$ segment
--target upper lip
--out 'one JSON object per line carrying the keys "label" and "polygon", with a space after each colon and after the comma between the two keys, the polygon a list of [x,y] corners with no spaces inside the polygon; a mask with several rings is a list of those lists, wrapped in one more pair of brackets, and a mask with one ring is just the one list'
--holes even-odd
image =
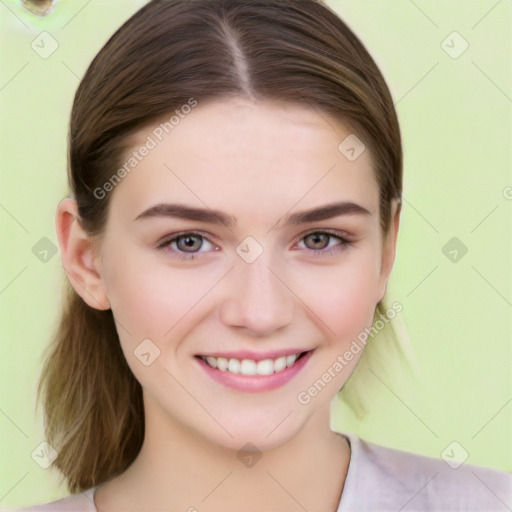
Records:
{"label": "upper lip", "polygon": [[260,353],[248,350],[228,352],[207,352],[197,355],[206,357],[210,356],[215,358],[222,357],[230,360],[231,358],[240,360],[247,359],[256,360],[256,361],[268,359],[277,359],[277,358],[294,354],[299,354],[310,351],[307,349],[295,349],[288,349],[269,351],[264,353]]}

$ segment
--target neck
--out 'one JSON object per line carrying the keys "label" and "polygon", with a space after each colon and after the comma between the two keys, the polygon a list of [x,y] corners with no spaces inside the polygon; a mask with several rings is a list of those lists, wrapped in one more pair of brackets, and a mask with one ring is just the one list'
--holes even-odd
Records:
{"label": "neck", "polygon": [[330,430],[330,411],[327,407],[314,417],[293,437],[286,442],[270,450],[250,452],[230,449],[211,442],[182,424],[157,421],[155,415],[145,424],[145,441],[136,459],[124,473],[103,485],[96,493],[95,500],[98,512],[152,510],[176,510],[209,512],[252,511],[336,511],[340,500],[351,452],[345,437]]}

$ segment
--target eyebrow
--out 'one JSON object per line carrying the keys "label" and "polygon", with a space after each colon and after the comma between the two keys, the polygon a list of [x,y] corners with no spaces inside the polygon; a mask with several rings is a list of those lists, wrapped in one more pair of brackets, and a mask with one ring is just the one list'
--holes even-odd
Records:
{"label": "eyebrow", "polygon": [[[180,204],[160,203],[145,210],[136,217],[134,221],[145,219],[167,217],[184,219],[214,224],[221,224],[229,228],[235,227],[238,220],[235,216],[229,215],[221,211],[217,210],[198,208]],[[298,225],[332,218],[343,215],[373,215],[369,210],[355,203],[346,201],[333,203],[287,215],[280,221],[285,225]]]}

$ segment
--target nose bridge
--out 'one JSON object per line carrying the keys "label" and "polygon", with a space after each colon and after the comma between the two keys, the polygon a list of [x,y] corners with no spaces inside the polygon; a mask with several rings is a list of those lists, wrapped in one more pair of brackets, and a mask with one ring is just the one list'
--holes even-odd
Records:
{"label": "nose bridge", "polygon": [[222,307],[222,317],[224,322],[230,325],[244,327],[256,334],[268,334],[277,329],[290,323],[293,311],[293,295],[284,283],[285,279],[281,276],[277,265],[271,261],[270,254],[264,251],[253,261],[249,262],[238,256],[235,260],[235,267],[231,277],[229,291]]}

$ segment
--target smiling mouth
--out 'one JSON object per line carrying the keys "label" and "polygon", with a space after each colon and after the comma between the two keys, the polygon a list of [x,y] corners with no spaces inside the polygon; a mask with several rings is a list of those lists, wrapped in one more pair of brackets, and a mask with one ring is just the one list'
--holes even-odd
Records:
{"label": "smiling mouth", "polygon": [[311,351],[306,351],[270,359],[255,360],[246,358],[242,359],[207,356],[195,356],[202,360],[209,366],[220,371],[249,376],[264,376],[282,372],[293,365]]}

